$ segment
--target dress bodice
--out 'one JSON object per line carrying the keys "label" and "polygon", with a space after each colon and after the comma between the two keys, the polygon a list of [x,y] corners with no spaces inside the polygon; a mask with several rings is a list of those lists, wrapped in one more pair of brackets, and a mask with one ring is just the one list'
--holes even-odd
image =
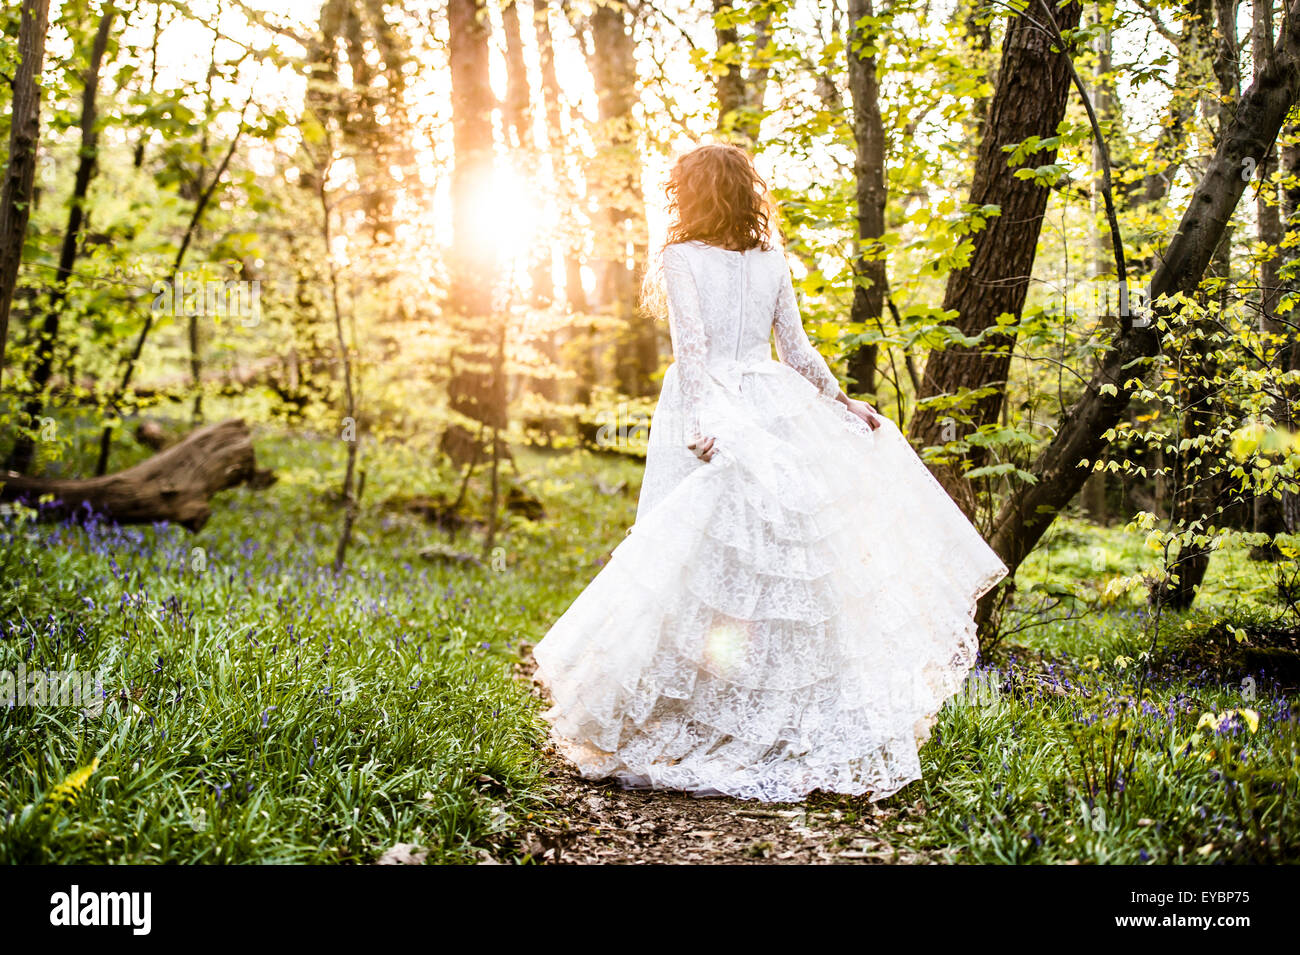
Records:
{"label": "dress bodice", "polygon": [[796,302],[791,274],[783,252],[778,249],[727,250],[697,240],[668,245],[663,252],[664,275],[675,359],[679,367],[678,377],[690,411],[695,414],[710,382],[724,383],[733,376],[736,368],[771,360],[771,342],[774,332],[778,357],[830,398],[839,394],[838,382],[804,331]]}

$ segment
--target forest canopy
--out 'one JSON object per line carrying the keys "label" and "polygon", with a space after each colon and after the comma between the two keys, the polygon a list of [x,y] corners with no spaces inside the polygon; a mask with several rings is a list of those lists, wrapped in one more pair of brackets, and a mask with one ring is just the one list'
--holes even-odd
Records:
{"label": "forest canopy", "polygon": [[[491,476],[488,540],[503,506],[541,507],[533,491],[497,472],[520,446],[643,454],[653,400],[672,351],[667,324],[641,306],[642,278],[666,238],[665,179],[673,159],[700,142],[730,142],[751,151],[774,196],[776,239],[792,264],[804,325],[847,388],[896,420],[1012,570],[1025,561],[1062,511],[1081,507],[1097,521],[1137,520],[1160,553],[1153,575],[1127,583],[1187,606],[1223,533],[1237,530],[1278,558],[1277,537],[1295,531],[1293,254],[1300,137],[1293,122],[1298,52],[1290,11],[1272,3],[881,2],[550,2],[326,0],[263,8],[240,0],[151,3],[25,1],[4,12],[4,216],[0,223],[0,308],[8,497],[120,469],[132,427],[165,443],[213,420],[236,418],[340,437],[341,567],[371,448],[394,442],[428,449],[431,467]],[[986,629],[1009,604],[1007,587],[982,605]],[[468,506],[465,493],[433,505],[447,516]],[[95,462],[88,475],[71,466],[83,445]]]}

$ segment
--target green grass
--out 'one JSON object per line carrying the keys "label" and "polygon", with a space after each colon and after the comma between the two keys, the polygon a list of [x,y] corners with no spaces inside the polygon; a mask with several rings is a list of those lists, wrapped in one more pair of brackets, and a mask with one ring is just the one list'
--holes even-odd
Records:
{"label": "green grass", "polygon": [[[101,670],[105,697],[89,706],[19,706],[0,712],[0,862],[368,862],[397,842],[427,847],[430,861],[471,861],[483,850],[507,853],[522,818],[541,807],[536,704],[512,673],[524,640],[535,640],[570,601],[604,556],[602,519],[628,511],[628,497],[607,498],[595,490],[589,456],[524,457],[519,468],[548,503],[574,509],[559,528],[514,521],[484,566],[435,563],[419,556],[431,544],[474,551],[476,540],[454,541],[384,501],[446,490],[420,452],[405,448],[369,449],[367,503],[344,574],[329,570],[339,524],[338,506],[329,500],[343,458],[337,443],[263,435],[257,440],[261,464],[274,467],[282,480],[267,491],[234,490],[219,497],[213,519],[197,536],[169,526],[134,528],[37,523],[10,516],[0,527],[1,620],[0,669]],[[80,797],[59,802],[46,797],[57,783],[99,759]]]}
{"label": "green grass", "polygon": [[[1300,742],[1291,699],[1265,685],[1259,699],[1245,703],[1236,689],[1176,680],[1160,684],[1141,704],[1134,701],[1131,676],[1107,667],[1092,671],[1057,666],[1048,676],[1033,667],[1004,669],[998,702],[989,706],[949,705],[922,757],[927,778],[894,804],[924,803],[920,821],[899,829],[899,838],[915,847],[941,851],[950,861],[989,863],[1293,862],[1300,858],[1296,785]],[[1259,716],[1255,732],[1241,716],[1223,714],[1248,707]],[[1203,713],[1218,714],[1197,730]]]}
{"label": "green grass", "polygon": [[[516,857],[519,832],[529,814],[549,814],[537,703],[515,674],[516,664],[595,573],[634,516],[639,466],[619,458],[520,452],[517,468],[548,512],[538,523],[512,517],[483,565],[427,560],[421,550],[477,550],[478,532],[453,539],[401,508],[412,495],[455,497],[456,475],[433,467],[429,449],[404,444],[363,449],[367,496],[345,573],[329,571],[340,517],[335,494],[343,457],[338,442],[267,431],[256,435],[260,464],[276,469],[281,481],[263,492],[240,489],[219,496],[211,523],[195,536],[173,527],[118,528],[33,522],[12,514],[0,521],[0,669],[103,670],[104,698],[89,707],[18,707],[0,712],[0,862],[371,862],[397,842],[424,846],[433,862]],[[1265,666],[1269,628],[1292,626],[1276,599],[1272,566],[1249,561],[1244,546],[1231,543],[1216,555],[1196,610],[1164,616],[1148,678],[1141,681],[1154,623],[1139,590],[1113,584],[1150,571],[1156,558],[1137,533],[1065,519],[1017,576],[1022,606],[1033,607],[985,667],[985,691],[950,701],[922,753],[926,778],[886,801],[879,817],[895,842],[957,862],[1090,863],[1300,861],[1300,751],[1295,684]],[[859,800],[817,797],[850,813],[877,812]],[[470,511],[482,514],[485,487],[473,486]],[[80,789],[70,774],[94,764]]]}

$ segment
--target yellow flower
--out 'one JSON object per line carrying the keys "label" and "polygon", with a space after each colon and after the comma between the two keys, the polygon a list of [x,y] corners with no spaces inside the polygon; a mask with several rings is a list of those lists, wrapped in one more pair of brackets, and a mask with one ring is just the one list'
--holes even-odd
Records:
{"label": "yellow flower", "polygon": [[1235,715],[1243,721],[1252,734],[1258,732],[1259,720],[1258,712],[1252,709],[1238,708],[1227,710],[1220,714],[1216,714],[1208,711],[1202,714],[1196,726],[1196,732],[1206,727],[1215,732],[1227,720]]}
{"label": "yellow flower", "polygon": [[1235,711],[1245,722],[1252,735],[1258,731],[1259,721],[1259,716],[1256,710],[1242,708]]}
{"label": "yellow flower", "polygon": [[39,811],[48,818],[62,807],[75,802],[83,792],[90,778],[97,769],[99,761],[96,756],[89,765],[74,770],[63,780],[50,789],[42,803]]}

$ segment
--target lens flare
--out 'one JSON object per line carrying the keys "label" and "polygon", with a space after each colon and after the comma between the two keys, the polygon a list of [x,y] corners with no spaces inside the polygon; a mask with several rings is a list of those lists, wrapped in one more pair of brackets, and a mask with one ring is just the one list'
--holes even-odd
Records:
{"label": "lens flare", "polygon": [[705,648],[705,658],[718,672],[725,674],[733,672],[744,662],[751,637],[752,624],[730,618],[717,618],[706,635]]}

